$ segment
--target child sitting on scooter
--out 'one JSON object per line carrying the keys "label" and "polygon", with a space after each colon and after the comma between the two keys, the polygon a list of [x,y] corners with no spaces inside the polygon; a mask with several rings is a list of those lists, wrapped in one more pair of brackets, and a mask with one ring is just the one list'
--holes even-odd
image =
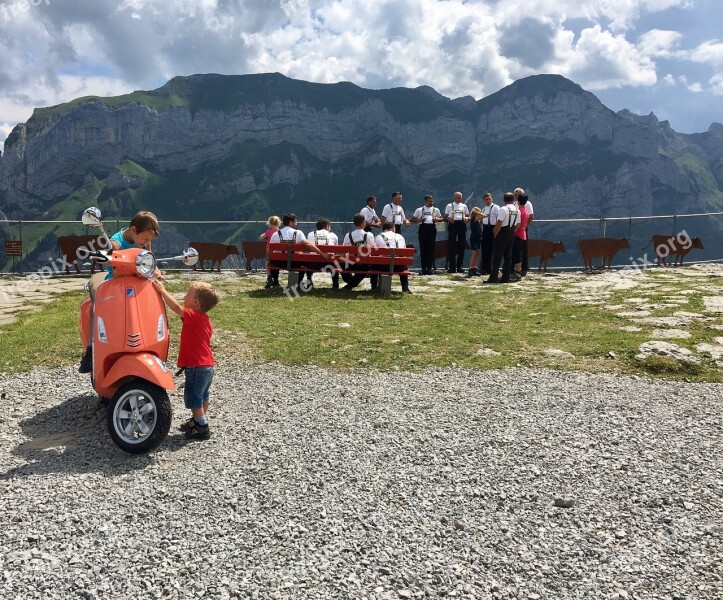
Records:
{"label": "child sitting on scooter", "polygon": [[182,305],[167,291],[161,282],[154,280],[156,287],[161,294],[168,307],[181,317],[182,323],[177,366],[185,371],[185,381],[184,396],[185,406],[191,410],[192,416],[179,427],[187,439],[207,440],[211,436],[206,414],[208,410],[210,395],[210,388],[215,371],[215,363],[210,344],[213,331],[212,325],[207,313],[218,303],[219,297],[217,292],[210,284],[203,282],[192,282],[184,297]]}
{"label": "child sitting on scooter", "polygon": [[[110,238],[111,246],[111,251],[125,250],[135,247],[151,250],[151,242],[159,236],[160,228],[157,218],[151,211],[139,211],[131,220],[129,226],[120,230]],[[106,265],[105,270],[91,276],[88,286],[90,297],[94,302],[98,286],[104,281],[113,277],[113,269]],[[80,373],[90,373],[92,369],[92,348],[90,344],[83,355],[79,369]],[[156,278],[162,279],[161,272],[157,269],[155,274]]]}

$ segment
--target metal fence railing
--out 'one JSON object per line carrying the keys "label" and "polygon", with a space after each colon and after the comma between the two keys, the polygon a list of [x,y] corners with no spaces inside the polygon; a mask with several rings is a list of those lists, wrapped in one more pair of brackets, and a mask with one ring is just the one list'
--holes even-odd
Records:
{"label": "metal fence railing", "polygon": [[[686,259],[686,263],[713,261],[723,261],[723,212],[659,215],[651,216],[562,219],[535,219],[529,230],[530,238],[563,242],[567,252],[549,263],[549,269],[570,268],[582,269],[582,259],[578,256],[576,245],[579,239],[602,237],[628,238],[631,248],[623,250],[616,256],[615,263],[622,267],[647,256],[652,263],[655,259],[655,249],[649,244],[653,234],[672,235],[684,233],[691,238],[700,237],[705,248],[693,250]],[[57,240],[59,236],[97,233],[76,221],[21,220],[17,221],[0,221],[0,274],[24,274],[37,271],[59,259]],[[162,235],[153,242],[153,251],[159,256],[174,255],[194,241],[205,242],[216,242],[237,245],[240,255],[230,255],[224,262],[223,268],[239,271],[245,270],[246,262],[242,247],[244,241],[257,241],[266,228],[265,220],[205,221],[169,221],[160,221]],[[333,221],[332,230],[341,238],[354,227],[352,221]],[[111,235],[127,224],[130,219],[112,218],[103,223]],[[418,246],[417,224],[404,228],[402,232],[408,244]],[[298,227],[306,233],[315,229],[315,222],[301,221]],[[447,240],[446,224],[442,223],[438,226],[437,240]],[[251,261],[251,269],[264,269],[263,259]]]}

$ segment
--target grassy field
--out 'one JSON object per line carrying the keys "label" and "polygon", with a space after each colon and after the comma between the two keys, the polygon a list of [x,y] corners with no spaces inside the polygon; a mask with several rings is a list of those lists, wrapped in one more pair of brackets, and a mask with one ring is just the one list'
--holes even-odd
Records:
{"label": "grassy field", "polygon": [[[677,298],[686,304],[653,310],[653,316],[672,316],[680,310],[704,314],[703,297],[723,288],[723,277],[670,279],[663,270],[650,270],[639,276],[637,287],[600,286],[589,289],[584,285],[601,276],[554,277],[530,276],[522,284],[506,286],[483,286],[478,278],[472,283],[439,275],[431,282],[412,277],[413,296],[394,292],[388,300],[364,292],[332,291],[324,281],[309,293],[291,300],[280,290],[263,290],[261,277],[214,276],[214,284],[223,292],[222,302],[210,313],[216,330],[215,349],[217,356],[231,355],[298,366],[309,364],[342,369],[364,366],[387,370],[453,366],[486,369],[525,365],[594,372],[611,371],[632,374],[645,374],[699,381],[723,381],[723,372],[712,359],[701,356],[701,364],[691,365],[657,357],[642,364],[635,359],[640,344],[651,339],[652,325],[635,323],[641,331],[625,331],[620,328],[631,323],[605,306],[624,305],[629,312],[636,307],[628,301],[638,295],[652,304],[664,296]],[[64,294],[38,312],[22,315],[16,323],[0,327],[0,371],[11,372],[26,370],[36,364],[48,366],[77,364],[81,355],[76,324],[77,312],[83,293]],[[668,341],[695,351],[696,343],[711,343],[722,333],[710,327],[723,323],[723,319],[709,314],[710,320],[694,320],[687,328],[692,337]],[[187,279],[169,278],[168,289],[179,294],[186,290]],[[172,313],[169,317],[175,342],[180,322]],[[575,358],[547,355],[551,348],[571,353]],[[500,354],[486,354],[484,348]]]}

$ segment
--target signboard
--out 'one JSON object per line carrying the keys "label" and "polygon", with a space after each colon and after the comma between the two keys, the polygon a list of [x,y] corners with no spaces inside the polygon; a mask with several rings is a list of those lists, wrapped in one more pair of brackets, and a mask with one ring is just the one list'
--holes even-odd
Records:
{"label": "signboard", "polygon": [[5,256],[20,257],[22,256],[22,240],[5,240]]}

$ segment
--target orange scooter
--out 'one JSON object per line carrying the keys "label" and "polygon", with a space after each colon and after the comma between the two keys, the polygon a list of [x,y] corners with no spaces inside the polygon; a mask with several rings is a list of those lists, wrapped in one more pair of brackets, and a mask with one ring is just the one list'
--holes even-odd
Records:
{"label": "orange scooter", "polygon": [[[152,252],[138,248],[118,251],[94,251],[89,254],[90,259],[107,264],[115,269],[114,277],[101,283],[96,290],[94,306],[89,297],[81,304],[79,324],[84,349],[92,338],[93,368],[91,378],[93,387],[103,401],[107,401],[107,424],[111,438],[124,451],[134,454],[145,453],[158,446],[168,433],[171,424],[172,410],[167,391],[175,389],[174,377],[166,364],[169,346],[169,336],[164,302],[152,283],[157,261]],[[99,209],[92,207],[83,212],[82,222],[87,225],[100,228],[109,248],[110,240],[101,222]],[[196,264],[199,252],[189,247],[181,256],[158,260],[180,260],[187,265]]]}

